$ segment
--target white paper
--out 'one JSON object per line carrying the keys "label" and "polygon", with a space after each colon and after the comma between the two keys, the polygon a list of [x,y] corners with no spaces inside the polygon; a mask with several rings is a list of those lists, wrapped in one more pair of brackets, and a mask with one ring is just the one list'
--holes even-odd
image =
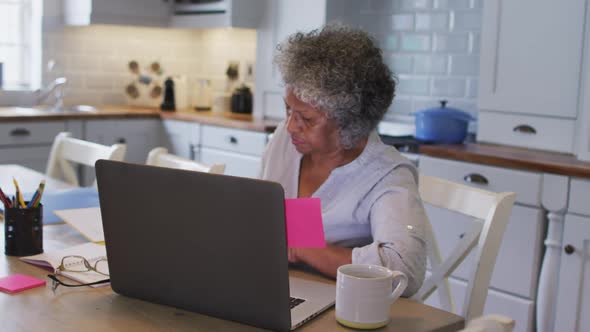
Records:
{"label": "white paper", "polygon": [[57,210],[53,212],[64,221],[74,227],[88,239],[93,242],[104,242],[104,235],[100,209],[99,207],[92,207],[90,208],[86,208],[62,210]]}

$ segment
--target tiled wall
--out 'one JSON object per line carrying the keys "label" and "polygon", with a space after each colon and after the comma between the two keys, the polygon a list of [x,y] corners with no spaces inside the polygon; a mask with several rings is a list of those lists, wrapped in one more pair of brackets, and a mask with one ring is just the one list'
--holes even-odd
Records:
{"label": "tiled wall", "polygon": [[[129,100],[125,93],[125,87],[136,79],[136,75],[132,74],[128,68],[129,61],[135,60],[144,68],[154,61],[158,61],[163,69],[162,79],[171,75],[187,75],[189,93],[195,81],[201,78],[210,78],[214,92],[221,93],[228,87],[225,73],[229,61],[239,61],[241,74],[245,72],[246,64],[255,64],[256,30],[233,29],[191,30],[114,26],[91,26],[87,27],[68,27],[44,33],[43,40],[43,63],[47,64],[52,58],[56,65],[52,71],[44,70],[43,79],[45,84],[55,77],[63,75],[69,80],[65,100],[66,104],[127,104]],[[254,83],[252,78],[249,83]]]}
{"label": "tiled wall", "polygon": [[361,26],[375,36],[381,44],[385,57],[399,80],[396,97],[387,117],[397,114],[409,114],[418,110],[439,106],[438,100],[445,99],[449,101],[448,105],[477,114],[477,96],[479,69],[479,43],[481,27],[482,6],[483,0],[370,0],[361,11]]}

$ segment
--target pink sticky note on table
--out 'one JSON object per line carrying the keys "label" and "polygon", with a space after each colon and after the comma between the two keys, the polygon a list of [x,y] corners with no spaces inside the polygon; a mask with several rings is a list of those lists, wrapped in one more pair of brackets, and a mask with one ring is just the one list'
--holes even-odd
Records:
{"label": "pink sticky note on table", "polygon": [[286,221],[288,248],[323,248],[326,246],[323,227],[321,209],[321,203],[319,198],[298,198],[294,199],[285,199]]}
{"label": "pink sticky note on table", "polygon": [[15,274],[7,277],[0,278],[0,291],[11,293],[15,293],[26,290],[32,288],[43,286],[47,283],[43,280],[29,276],[20,274]]}

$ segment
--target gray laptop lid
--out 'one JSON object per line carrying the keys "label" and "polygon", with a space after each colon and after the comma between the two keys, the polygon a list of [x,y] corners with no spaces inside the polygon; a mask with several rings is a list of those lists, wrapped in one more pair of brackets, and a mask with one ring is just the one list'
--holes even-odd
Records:
{"label": "gray laptop lid", "polygon": [[289,305],[289,285],[283,190],[279,184],[265,181],[103,160],[96,162],[96,173],[112,289],[119,294],[274,330],[289,330],[291,323]]}

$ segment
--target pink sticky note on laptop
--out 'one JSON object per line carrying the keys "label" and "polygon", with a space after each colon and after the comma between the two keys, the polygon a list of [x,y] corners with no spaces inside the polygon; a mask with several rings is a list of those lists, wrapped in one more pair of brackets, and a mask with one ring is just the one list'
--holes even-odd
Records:
{"label": "pink sticky note on laptop", "polygon": [[7,277],[0,278],[0,291],[11,293],[15,293],[40,286],[43,286],[47,283],[43,280],[29,276],[20,274],[15,274]]}
{"label": "pink sticky note on laptop", "polygon": [[321,203],[319,198],[298,198],[294,199],[285,199],[286,221],[288,248],[323,248],[326,246],[323,227],[321,209]]}

